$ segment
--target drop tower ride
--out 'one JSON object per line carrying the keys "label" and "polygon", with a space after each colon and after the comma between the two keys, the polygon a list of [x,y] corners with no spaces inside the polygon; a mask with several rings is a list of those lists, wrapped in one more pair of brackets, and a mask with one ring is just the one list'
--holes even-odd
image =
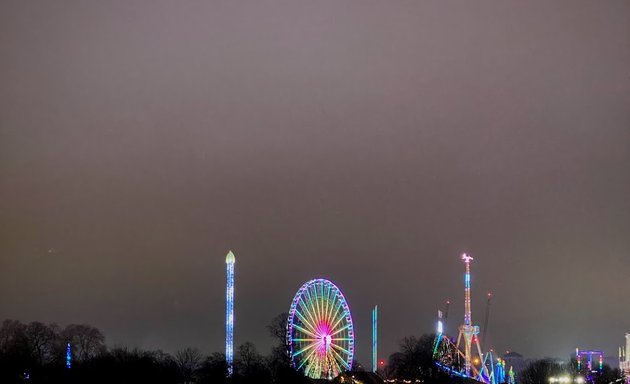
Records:
{"label": "drop tower ride", "polygon": [[226,347],[225,351],[227,367],[227,377],[232,377],[233,373],[233,342],[234,320],[234,275],[235,257],[231,250],[229,251],[226,257],[226,275],[227,279],[226,292]]}

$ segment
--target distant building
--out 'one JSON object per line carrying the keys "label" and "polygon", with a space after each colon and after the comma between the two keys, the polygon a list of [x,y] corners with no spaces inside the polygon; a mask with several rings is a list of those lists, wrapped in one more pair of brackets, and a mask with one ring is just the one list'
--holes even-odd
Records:
{"label": "distant building", "polygon": [[625,349],[622,347],[619,348],[619,368],[625,375],[627,383],[630,384],[630,333],[625,333],[626,344]]}

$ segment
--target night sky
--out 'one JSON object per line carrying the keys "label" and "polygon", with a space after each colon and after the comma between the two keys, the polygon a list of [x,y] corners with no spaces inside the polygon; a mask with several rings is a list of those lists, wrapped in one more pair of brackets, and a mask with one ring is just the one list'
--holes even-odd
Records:
{"label": "night sky", "polygon": [[515,350],[529,357],[555,356],[565,358],[578,346],[615,354],[630,326],[630,1],[293,1],[246,2],[224,1],[3,1],[0,5],[0,319],[91,324],[104,331],[109,345],[124,344],[172,352],[191,345],[205,352],[224,351],[225,254],[231,249],[236,255],[235,343],[254,342],[264,354],[273,343],[265,327],[275,315],[287,311],[296,289],[313,277],[332,279],[346,295],[355,322],[357,359],[369,365],[371,307],[379,304],[381,357],[394,352],[401,337],[432,332],[437,308],[450,298],[449,333],[463,320],[463,251],[473,255],[473,323],[483,324],[486,291],[494,294],[487,340],[497,351]]}

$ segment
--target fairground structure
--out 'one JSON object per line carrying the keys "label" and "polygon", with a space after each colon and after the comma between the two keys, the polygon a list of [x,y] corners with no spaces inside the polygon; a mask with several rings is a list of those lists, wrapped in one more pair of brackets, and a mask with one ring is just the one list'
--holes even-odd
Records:
{"label": "fairground structure", "polygon": [[603,351],[599,350],[581,350],[578,348],[576,348],[577,371],[583,375],[588,383],[594,383],[596,375],[602,375],[604,355]]}
{"label": "fairground structure", "polygon": [[510,367],[506,372],[505,362],[500,359],[495,359],[491,350],[484,354],[479,339],[479,326],[473,325],[472,318],[471,291],[471,274],[470,265],[474,258],[464,253],[461,258],[465,265],[465,272],[464,276],[465,290],[464,300],[465,305],[464,324],[460,325],[457,339],[451,339],[446,333],[445,325],[446,317],[442,311],[438,311],[437,335],[434,347],[433,355],[435,363],[443,370],[452,375],[472,379],[487,384],[493,384],[507,382],[511,384],[515,382],[514,370]]}
{"label": "fairground structure", "polygon": [[372,372],[376,374],[378,366],[377,349],[377,335],[378,313],[378,306],[375,306],[372,311]]}
{"label": "fairground structure", "polygon": [[225,351],[227,367],[227,376],[232,378],[233,372],[233,347],[234,341],[233,337],[234,327],[234,277],[235,257],[231,250],[229,251],[226,257],[226,276],[227,280],[226,289],[226,344]]}

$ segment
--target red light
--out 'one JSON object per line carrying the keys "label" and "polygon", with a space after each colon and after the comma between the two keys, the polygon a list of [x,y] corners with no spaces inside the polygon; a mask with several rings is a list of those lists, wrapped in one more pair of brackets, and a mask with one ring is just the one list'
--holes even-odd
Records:
{"label": "red light", "polygon": [[385,364],[384,360],[380,360],[379,364],[382,366]]}

